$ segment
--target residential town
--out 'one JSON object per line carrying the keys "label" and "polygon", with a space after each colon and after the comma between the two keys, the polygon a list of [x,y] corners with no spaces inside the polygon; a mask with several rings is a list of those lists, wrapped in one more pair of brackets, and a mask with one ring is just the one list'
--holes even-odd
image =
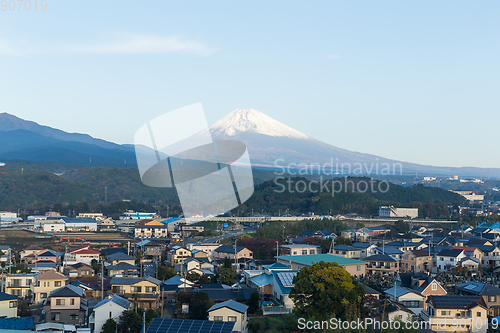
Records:
{"label": "residential town", "polygon": [[[38,242],[16,246],[0,245],[2,267],[0,301],[2,312],[0,328],[74,332],[101,332],[108,319],[113,319],[117,328],[124,312],[149,313],[148,321],[169,318],[179,323],[195,319],[229,323],[233,332],[259,331],[252,326],[252,318],[271,316],[284,316],[292,314],[296,305],[290,295],[294,286],[294,279],[301,270],[321,262],[338,264],[356,281],[364,286],[366,294],[377,299],[381,306],[372,309],[372,316],[384,316],[405,322],[428,322],[431,330],[455,332],[450,320],[460,318],[471,332],[483,332],[491,319],[500,316],[500,280],[496,274],[500,269],[500,223],[482,223],[476,226],[453,223],[440,227],[410,219],[411,223],[394,220],[408,230],[399,233],[391,226],[368,226],[339,230],[306,230],[288,234],[284,225],[282,238],[276,240],[267,257],[241,245],[253,237],[257,229],[266,227],[234,222],[212,222],[216,229],[208,234],[205,223],[186,224],[182,218],[162,218],[156,214],[127,212],[121,220],[117,221],[97,213],[80,214],[77,218],[69,218],[50,212],[43,216],[32,216],[25,221],[11,219],[11,227],[21,225],[24,232],[30,232]],[[92,235],[116,233],[118,228],[129,237],[119,243],[92,240]],[[413,211],[381,207],[381,219],[400,213],[409,218]],[[206,297],[202,315],[193,313],[198,295]],[[444,318],[450,319],[448,328],[437,327]],[[473,324],[479,319],[485,325],[476,329]],[[89,241],[80,236],[87,232]],[[323,221],[319,218],[304,221]]]}

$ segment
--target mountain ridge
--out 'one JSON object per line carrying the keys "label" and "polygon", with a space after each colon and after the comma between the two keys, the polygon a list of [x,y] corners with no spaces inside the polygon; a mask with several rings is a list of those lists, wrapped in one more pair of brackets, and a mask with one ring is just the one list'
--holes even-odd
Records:
{"label": "mountain ridge", "polygon": [[[353,173],[357,163],[367,170],[379,170],[384,164],[401,169],[401,174],[415,174],[435,176],[443,176],[458,175],[462,177],[478,177],[483,176],[500,177],[500,168],[450,167],[439,167],[394,160],[366,153],[351,151],[320,141],[302,133],[254,109],[236,109],[207,128],[215,140],[239,140],[247,145],[252,166],[270,170],[275,170],[288,165],[320,165],[327,166],[333,164],[348,165],[347,169],[335,174],[363,176],[380,176],[369,172]],[[70,133],[23,119],[7,113],[0,113],[0,142],[4,143],[0,148],[0,159],[18,159],[31,161],[56,162],[88,166],[105,165],[132,167],[136,166],[134,145],[121,145],[92,137],[88,134]],[[27,135],[28,131],[39,136]]]}

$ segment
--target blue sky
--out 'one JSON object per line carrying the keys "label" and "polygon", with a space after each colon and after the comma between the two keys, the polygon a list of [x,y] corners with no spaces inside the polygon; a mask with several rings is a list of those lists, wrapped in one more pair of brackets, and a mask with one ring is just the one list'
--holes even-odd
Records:
{"label": "blue sky", "polygon": [[416,163],[449,166],[500,167],[500,156],[498,147],[500,55],[500,3],[496,1],[417,1],[151,1],[147,2],[105,1],[67,1],[47,0],[47,10],[0,11],[0,111],[71,132],[81,132],[119,143],[132,143],[134,132],[147,121],[168,111],[198,102],[203,104],[210,124],[237,108],[254,108],[306,134],[338,147]]}

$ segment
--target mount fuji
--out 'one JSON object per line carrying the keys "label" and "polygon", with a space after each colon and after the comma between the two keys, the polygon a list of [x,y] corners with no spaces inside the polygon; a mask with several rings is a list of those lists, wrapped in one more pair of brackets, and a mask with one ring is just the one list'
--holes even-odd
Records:
{"label": "mount fuji", "polygon": [[485,176],[489,172],[490,176],[500,177],[500,169],[486,169],[471,167],[439,167],[398,161],[364,153],[351,151],[334,146],[315,139],[300,132],[274,119],[255,109],[236,109],[209,127],[213,140],[238,140],[243,142],[247,145],[253,166],[256,167],[276,169],[276,165],[283,167],[293,164],[300,168],[304,165],[312,166],[316,164],[329,166],[333,161],[333,168],[337,171],[336,165],[340,165],[340,173],[347,173],[348,167],[342,168],[342,164],[350,166],[352,171],[363,169],[363,173],[369,175],[374,173],[377,169],[380,175],[380,167],[389,166],[391,173],[395,170],[397,174],[413,174],[442,176],[457,175],[471,177]]}
{"label": "mount fuji", "polygon": [[[237,109],[213,124],[209,128],[213,140],[237,140],[246,144],[253,167],[270,171],[277,170],[276,165],[285,166],[290,164],[303,165],[318,165],[343,164],[356,168],[356,163],[363,166],[363,174],[368,175],[379,174],[376,169],[381,165],[399,166],[396,171],[402,170],[402,174],[412,174],[440,176],[458,175],[464,177],[480,177],[488,174],[492,177],[500,177],[500,169],[486,169],[470,167],[457,168],[453,167],[438,167],[397,161],[365,153],[351,151],[322,142],[300,132],[254,109]],[[105,166],[136,167],[135,152],[133,145],[120,145],[83,134],[66,132],[19,118],[6,113],[0,113],[0,160],[23,160],[45,162],[55,162],[88,166]],[[339,172],[344,175],[350,172]]]}

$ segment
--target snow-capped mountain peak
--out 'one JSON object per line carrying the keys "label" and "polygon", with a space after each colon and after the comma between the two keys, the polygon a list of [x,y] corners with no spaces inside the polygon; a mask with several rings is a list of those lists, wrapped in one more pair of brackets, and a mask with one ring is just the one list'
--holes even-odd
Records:
{"label": "snow-capped mountain peak", "polygon": [[313,139],[308,136],[290,127],[279,122],[259,111],[254,109],[237,109],[215,123],[210,128],[211,134],[217,137],[221,136],[234,137],[245,132],[252,132],[275,137],[285,137],[301,139]]}

